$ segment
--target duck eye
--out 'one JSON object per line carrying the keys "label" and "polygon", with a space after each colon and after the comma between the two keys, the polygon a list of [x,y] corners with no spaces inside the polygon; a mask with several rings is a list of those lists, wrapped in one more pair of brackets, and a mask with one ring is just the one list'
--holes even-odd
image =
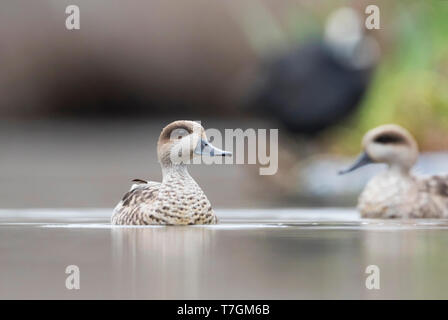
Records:
{"label": "duck eye", "polygon": [[393,134],[384,134],[375,138],[374,140],[376,143],[387,144],[397,144],[404,143],[406,142],[404,138],[399,135]]}
{"label": "duck eye", "polygon": [[170,139],[175,140],[175,139],[179,139],[183,137],[188,135],[189,133],[186,129],[182,128],[177,128],[173,130],[172,131],[170,135]]}

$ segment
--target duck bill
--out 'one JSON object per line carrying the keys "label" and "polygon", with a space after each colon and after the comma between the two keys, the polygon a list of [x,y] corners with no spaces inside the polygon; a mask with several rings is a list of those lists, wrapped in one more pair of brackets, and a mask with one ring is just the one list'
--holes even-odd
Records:
{"label": "duck bill", "polygon": [[218,148],[214,146],[206,140],[205,139],[201,139],[198,143],[197,147],[195,149],[194,153],[198,155],[205,155],[213,157],[214,156],[231,156],[232,154],[231,152],[225,151]]}
{"label": "duck bill", "polygon": [[341,175],[344,174],[349,173],[359,168],[369,164],[373,163],[373,161],[366,152],[363,152],[355,161],[350,167],[344,170],[339,171],[340,176]]}

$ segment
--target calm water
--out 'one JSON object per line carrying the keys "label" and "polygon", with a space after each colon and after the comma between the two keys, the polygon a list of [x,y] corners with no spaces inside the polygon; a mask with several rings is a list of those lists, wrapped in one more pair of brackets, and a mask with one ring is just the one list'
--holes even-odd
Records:
{"label": "calm water", "polygon": [[[314,210],[283,209],[279,210],[216,210],[222,222],[215,226],[171,227],[113,227],[108,224],[109,210],[0,210],[0,298],[58,298],[67,299],[90,298],[186,299],[265,298],[269,299],[332,298],[364,299],[389,298],[448,298],[448,221],[434,220],[407,221],[361,220],[353,210]],[[365,268],[372,264],[380,266],[381,290],[366,290],[365,285]],[[65,267],[73,264],[80,268],[80,290],[66,290],[65,285]]]}

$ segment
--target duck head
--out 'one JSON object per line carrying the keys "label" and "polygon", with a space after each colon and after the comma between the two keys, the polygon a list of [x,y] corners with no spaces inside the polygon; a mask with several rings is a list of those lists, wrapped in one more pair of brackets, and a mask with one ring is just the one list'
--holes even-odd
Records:
{"label": "duck head", "polygon": [[161,133],[158,141],[158,145],[157,149],[159,162],[165,167],[178,164],[185,164],[190,163],[192,159],[203,155],[210,156],[231,156],[232,153],[220,149],[213,146],[207,139],[204,128],[197,122],[185,120],[180,120],[171,123],[164,128]]}
{"label": "duck head", "polygon": [[385,163],[391,168],[398,169],[402,171],[408,172],[416,162],[418,157],[418,147],[416,141],[407,130],[397,125],[389,124],[377,127],[367,132],[364,137],[362,143],[363,152],[361,154],[352,166],[339,172],[341,174],[349,173],[361,167],[371,163]]}

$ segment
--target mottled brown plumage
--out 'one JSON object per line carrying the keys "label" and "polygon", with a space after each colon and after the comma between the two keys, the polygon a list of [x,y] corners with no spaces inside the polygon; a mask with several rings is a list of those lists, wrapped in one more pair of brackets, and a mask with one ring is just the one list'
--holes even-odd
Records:
{"label": "mottled brown plumage", "polygon": [[187,170],[187,165],[194,156],[204,152],[204,143],[216,155],[222,156],[230,154],[212,146],[207,142],[204,130],[200,124],[190,121],[177,121],[170,124],[162,130],[158,144],[158,158],[162,167],[163,179],[161,183],[136,179],[134,184],[115,208],[112,218],[112,224],[125,225],[149,225],[153,224],[166,225],[217,224],[217,218],[208,199],[200,187],[189,174]]}

